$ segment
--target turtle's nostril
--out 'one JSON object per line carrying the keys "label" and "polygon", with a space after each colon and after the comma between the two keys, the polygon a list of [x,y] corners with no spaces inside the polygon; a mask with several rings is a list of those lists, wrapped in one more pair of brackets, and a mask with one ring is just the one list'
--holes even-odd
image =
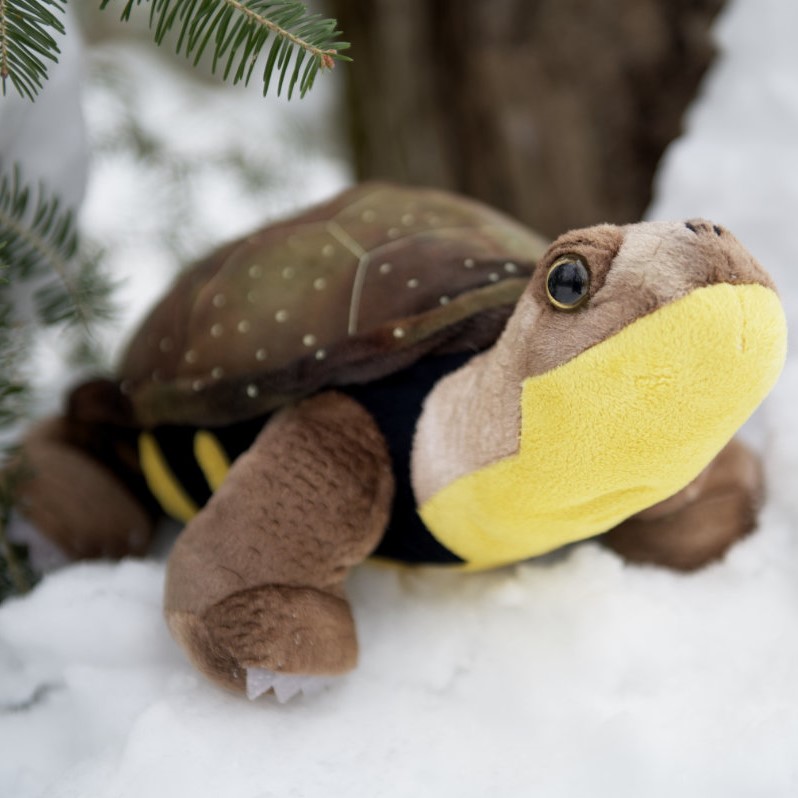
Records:
{"label": "turtle's nostril", "polygon": [[725,231],[722,227],[699,218],[700,219],[692,219],[684,222],[685,227],[693,233],[697,235],[710,233],[712,231],[719,237],[723,235]]}

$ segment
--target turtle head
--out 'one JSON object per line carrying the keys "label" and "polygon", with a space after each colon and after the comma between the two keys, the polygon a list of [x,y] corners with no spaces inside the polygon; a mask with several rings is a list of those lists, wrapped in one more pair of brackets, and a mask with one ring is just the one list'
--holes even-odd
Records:
{"label": "turtle head", "polygon": [[772,387],[782,367],[786,348],[786,326],[783,311],[769,275],[728,231],[707,221],[644,223],[622,227],[604,225],[568,233],[554,242],[542,259],[495,349],[521,386],[517,450],[454,482],[442,492],[454,491],[466,525],[475,517],[473,534],[460,535],[458,551],[466,560],[504,562],[548,551],[566,543],[607,531],[628,517],[675,494],[695,478],[723,448]]}
{"label": "turtle head", "polygon": [[[763,373],[769,373],[768,363],[783,358],[785,334],[782,315],[771,277],[728,230],[706,221],[693,220],[685,222],[648,222],[621,227],[605,225],[569,232],[555,241],[542,258],[529,285],[518,306],[512,329],[519,346],[518,354],[526,377],[540,375],[568,362],[648,316],[646,339],[637,342],[648,350],[649,340],[666,334],[660,323],[673,314],[697,336],[690,348],[699,347],[710,359],[732,357],[735,363],[758,360]],[[743,336],[763,343],[758,324],[763,323],[776,337],[766,336],[767,341],[777,345],[772,354],[744,346]],[[686,367],[674,343],[672,369]],[[685,299],[677,312],[672,308],[660,316],[659,311]],[[660,369],[665,363],[651,363],[652,370]],[[696,385],[701,381],[696,374],[689,381]]]}

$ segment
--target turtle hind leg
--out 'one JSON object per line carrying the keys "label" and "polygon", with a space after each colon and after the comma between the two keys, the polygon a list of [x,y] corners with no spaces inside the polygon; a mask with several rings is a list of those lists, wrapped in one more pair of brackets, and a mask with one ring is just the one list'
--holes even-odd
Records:
{"label": "turtle hind leg", "polygon": [[763,476],[759,458],[743,444],[734,438],[718,455],[696,481],[670,499],[622,523],[600,539],[629,562],[656,564],[682,571],[695,570],[723,556],[730,546],[753,530],[763,495]]}
{"label": "turtle hind leg", "polygon": [[[73,440],[71,421],[64,417],[55,417],[40,423],[24,439],[17,453],[3,471],[2,480],[15,508],[30,526],[20,526],[21,542],[28,544],[30,553],[38,549],[60,552],[66,560],[94,558],[117,558],[131,554],[144,554],[152,536],[153,518],[115,474]],[[9,533],[13,538],[15,531],[12,526]]]}
{"label": "turtle hind leg", "polygon": [[386,444],[370,414],[352,398],[330,391],[279,412],[265,426],[251,447],[234,462],[225,480],[200,513],[184,528],[169,558],[164,609],[170,629],[196,667],[221,685],[243,693],[260,676],[328,676],[348,671],[356,664],[357,644],[352,615],[342,585],[350,568],[364,559],[377,545],[388,521],[393,493],[393,480]]}

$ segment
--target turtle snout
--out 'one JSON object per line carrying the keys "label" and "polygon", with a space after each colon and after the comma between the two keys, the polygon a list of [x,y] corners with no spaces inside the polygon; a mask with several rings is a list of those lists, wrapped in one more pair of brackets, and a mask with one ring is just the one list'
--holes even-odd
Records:
{"label": "turtle snout", "polygon": [[690,232],[684,234],[692,245],[696,261],[704,264],[703,280],[707,284],[729,283],[733,285],[756,284],[775,290],[772,278],[760,264],[729,230],[713,222],[703,219],[690,219],[684,222],[684,228]]}

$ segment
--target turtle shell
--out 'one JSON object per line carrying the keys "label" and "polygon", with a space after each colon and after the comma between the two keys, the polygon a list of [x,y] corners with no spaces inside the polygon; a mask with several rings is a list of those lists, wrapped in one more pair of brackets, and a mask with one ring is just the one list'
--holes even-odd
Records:
{"label": "turtle shell", "polygon": [[133,337],[118,371],[121,384],[142,427],[165,423],[222,424],[254,417],[323,387],[372,380],[406,367],[427,353],[484,349],[498,337],[547,242],[507,216],[476,202],[444,191],[365,183],[293,218],[278,222],[225,246],[183,272]]}

